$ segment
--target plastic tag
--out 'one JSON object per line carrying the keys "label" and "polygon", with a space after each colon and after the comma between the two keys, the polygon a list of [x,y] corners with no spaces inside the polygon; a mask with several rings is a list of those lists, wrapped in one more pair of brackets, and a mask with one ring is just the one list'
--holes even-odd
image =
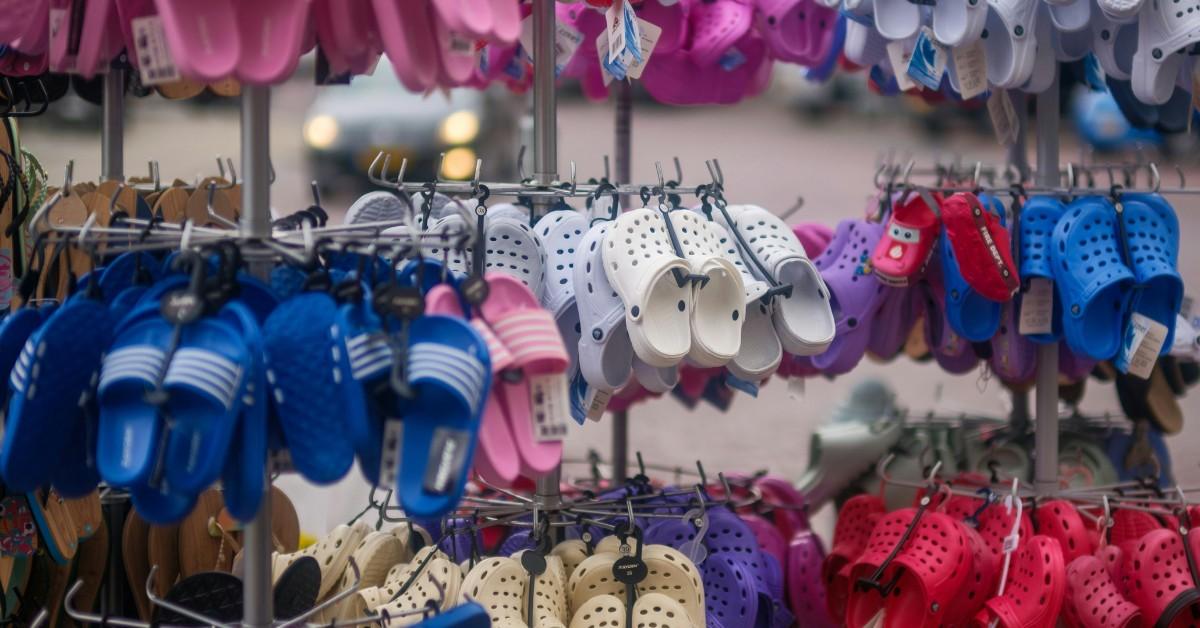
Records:
{"label": "plastic tag", "polygon": [[385,418],[379,472],[379,488],[387,490],[395,489],[400,460],[400,453],[403,431],[403,423],[397,418]]}
{"label": "plastic tag", "polygon": [[662,29],[655,24],[639,18],[637,21],[640,33],[640,52],[641,58],[632,60],[628,65],[628,76],[635,79],[640,79],[661,35]]}
{"label": "plastic tag", "polygon": [[601,32],[596,41],[597,52],[600,62],[602,77],[606,87],[616,78],[610,69],[610,65],[606,62],[608,45],[608,36],[606,32]]}
{"label": "plastic tag", "polygon": [[604,391],[589,387],[587,395],[585,398],[585,404],[587,409],[586,416],[589,420],[595,421],[599,421],[605,412],[612,397],[613,393],[610,391]]}
{"label": "plastic tag", "polygon": [[167,44],[162,18],[154,14],[133,19],[131,25],[134,37],[136,58],[138,63],[139,74],[143,85],[152,86],[179,81],[181,77]]}
{"label": "plastic tag", "polygon": [[803,398],[806,388],[805,378],[799,377],[795,377],[788,379],[787,389],[790,397],[794,400],[799,400]]}
{"label": "plastic tag", "polygon": [[1028,291],[1023,294],[1020,308],[1019,331],[1020,335],[1036,335],[1053,333],[1054,287],[1052,280],[1045,278],[1032,278]]}
{"label": "plastic tag", "polygon": [[194,322],[200,318],[204,311],[204,305],[199,296],[187,290],[177,290],[164,295],[160,301],[160,310],[163,317],[169,322],[175,325],[185,325]]}
{"label": "plastic tag", "polygon": [[444,495],[451,493],[460,479],[470,441],[470,434],[464,431],[443,427],[435,428],[423,483],[426,491],[433,494]]}
{"label": "plastic tag", "polygon": [[986,69],[986,49],[982,40],[978,40],[968,45],[952,49],[952,57],[961,97],[963,100],[968,100],[987,92],[988,87]]}
{"label": "plastic tag", "polygon": [[1167,328],[1162,324],[1139,313],[1134,312],[1131,317],[1130,323],[1126,329],[1123,345],[1115,365],[1121,372],[1145,379],[1149,378],[1167,335]]}
{"label": "plastic tag", "polygon": [[1013,552],[1017,549],[1019,537],[1016,535],[1012,535],[1004,538],[1003,542],[1002,551],[1005,553],[1009,553]]}
{"label": "plastic tag", "polygon": [[[896,40],[888,43],[886,48],[890,63],[892,68],[907,68],[912,55],[911,51],[907,50],[906,43],[904,40]],[[906,72],[902,71],[893,71],[898,87],[902,91],[907,91],[914,88],[916,84]]]}
{"label": "plastic tag", "polygon": [[624,53],[627,48],[627,27],[626,23],[625,2],[613,2],[605,11],[606,27],[605,33],[607,44],[607,54],[606,59],[609,64],[616,63]]}
{"label": "plastic tag", "polygon": [[912,54],[908,61],[905,72],[911,78],[930,90],[938,90],[946,69],[947,59],[947,50],[935,41],[931,29],[927,27],[922,27]]}
{"label": "plastic tag", "polygon": [[1107,91],[1107,86],[1103,70],[1096,56],[1092,53],[1088,53],[1084,59],[1084,68],[1085,82],[1092,91],[1101,92]]}
{"label": "plastic tag", "polygon": [[987,102],[988,110],[998,142],[1004,146],[1010,146],[1016,142],[1019,129],[1019,122],[1008,92],[1002,89],[993,91]]}
{"label": "plastic tag", "polygon": [[533,415],[534,438],[537,442],[560,441],[567,435],[567,419],[571,415],[567,379],[564,374],[550,374],[548,375],[533,375],[528,377],[530,391],[531,411]]}

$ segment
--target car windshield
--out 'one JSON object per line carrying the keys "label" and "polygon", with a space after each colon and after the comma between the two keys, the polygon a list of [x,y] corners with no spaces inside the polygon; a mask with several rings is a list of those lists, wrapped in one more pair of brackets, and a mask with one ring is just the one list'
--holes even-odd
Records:
{"label": "car windshield", "polygon": [[[355,76],[351,84],[352,90],[369,91],[379,95],[386,93],[392,103],[408,102],[419,103],[435,98],[444,102],[445,96],[438,94],[430,96],[421,93],[411,92],[404,88],[399,79],[395,74],[391,62],[385,57],[381,57],[372,75]],[[473,105],[481,97],[479,90],[458,88],[450,90],[448,100],[452,105],[467,106]]]}

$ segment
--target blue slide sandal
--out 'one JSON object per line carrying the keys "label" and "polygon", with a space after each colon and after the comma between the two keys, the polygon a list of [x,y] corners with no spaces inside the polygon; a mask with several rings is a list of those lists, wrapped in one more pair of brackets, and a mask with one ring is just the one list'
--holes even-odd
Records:
{"label": "blue slide sandal", "polygon": [[26,378],[32,361],[32,353],[25,353],[24,348],[28,339],[44,322],[43,314],[39,309],[32,307],[24,307],[12,313],[0,323],[0,402],[7,404],[10,386],[2,384],[15,376],[14,369],[20,363],[20,378]]}
{"label": "blue slide sandal", "polygon": [[254,314],[243,303],[231,302],[222,309],[220,316],[240,332],[252,360],[243,390],[243,407],[222,473],[222,487],[225,506],[233,517],[241,521],[249,521],[256,515],[264,495],[267,454],[268,409],[267,384],[263,359],[263,339],[261,330]]}
{"label": "blue slide sandal", "polygon": [[1122,260],[1115,208],[1106,199],[1098,197],[1084,197],[1072,202],[1054,229],[1051,252],[1056,284],[1063,303],[1063,336],[1073,353],[1097,360],[1112,358],[1120,348],[1134,283],[1134,275]]}
{"label": "blue slide sandal", "polygon": [[[78,403],[92,385],[104,351],[110,345],[112,324],[107,305],[87,294],[77,294],[55,312],[27,340],[10,379],[12,384],[3,442],[0,446],[0,473],[11,491],[26,492],[49,483],[61,458],[63,435],[67,433],[73,420],[81,411]],[[22,361],[28,362],[28,370],[21,367]]]}
{"label": "blue slide sandal", "polygon": [[373,309],[371,291],[364,290],[364,297],[339,306],[336,318],[337,326],[341,333],[337,362],[340,380],[341,399],[344,404],[345,425],[357,455],[360,469],[369,482],[379,486],[381,478],[380,469],[383,460],[383,434],[385,417],[393,411],[394,396],[389,383],[393,362],[392,349],[379,317]]}
{"label": "blue slide sandal", "polygon": [[465,320],[448,316],[426,315],[413,322],[410,331],[408,380],[414,391],[413,397],[399,400],[399,413],[404,422],[403,443],[399,477],[397,483],[401,501],[407,513],[418,516],[441,516],[453,510],[462,496],[472,463],[483,407],[491,386],[491,364],[485,341]]}
{"label": "blue slide sandal", "polygon": [[263,340],[266,357],[267,376],[276,413],[296,470],[309,481],[319,484],[329,484],[343,477],[353,463],[354,453],[343,427],[344,403],[337,391],[339,386],[335,360],[340,332],[335,325],[337,305],[332,296],[324,292],[302,292],[281,303],[267,319],[263,327]]}

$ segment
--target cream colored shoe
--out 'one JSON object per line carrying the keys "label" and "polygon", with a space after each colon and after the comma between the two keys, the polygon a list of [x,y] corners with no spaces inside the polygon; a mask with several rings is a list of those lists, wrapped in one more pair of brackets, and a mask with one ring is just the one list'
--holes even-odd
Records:
{"label": "cream colored shoe", "polygon": [[574,613],[568,628],[626,628],[626,607],[622,599],[611,595],[599,595],[590,599]]}

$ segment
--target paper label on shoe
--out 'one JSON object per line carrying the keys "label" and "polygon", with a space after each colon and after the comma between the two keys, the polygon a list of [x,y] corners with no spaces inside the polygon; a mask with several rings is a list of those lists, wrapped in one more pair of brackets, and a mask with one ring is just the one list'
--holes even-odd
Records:
{"label": "paper label on shoe", "polygon": [[162,18],[156,15],[151,15],[132,19],[131,24],[134,37],[135,51],[141,82],[147,86],[152,86],[179,81],[181,77],[167,43]]}
{"label": "paper label on shoe", "polygon": [[628,63],[628,76],[635,79],[640,79],[661,35],[661,28],[650,22],[639,18],[637,21],[639,25],[641,60],[634,59]]}
{"label": "paper label on shoe", "polygon": [[597,52],[600,62],[601,71],[604,85],[609,86],[615,77],[611,72],[607,63],[608,36],[606,32],[601,32],[596,41]]}
{"label": "paper label on shoe", "polygon": [[424,488],[427,492],[438,495],[451,494],[461,479],[470,442],[470,432],[444,427],[437,427],[434,432],[432,443],[423,481]]}
{"label": "paper label on shoe", "polygon": [[903,40],[896,40],[888,43],[886,48],[890,62],[898,87],[902,91],[909,91],[917,85],[905,70],[908,66],[913,52],[906,50],[906,42]]}
{"label": "paper label on shoe", "polygon": [[805,378],[801,377],[793,377],[788,380],[787,389],[790,397],[794,400],[801,400],[805,394],[806,388]]}
{"label": "paper label on shoe", "polygon": [[394,418],[385,418],[381,451],[379,474],[379,489],[392,489],[396,488],[396,483],[400,460],[400,454],[403,432],[403,424],[401,420]]}
{"label": "paper label on shoe", "polygon": [[1029,290],[1022,295],[1019,324],[1019,334],[1024,335],[1053,334],[1054,286],[1052,280],[1045,278],[1033,278],[1030,282]]}
{"label": "paper label on shoe", "polygon": [[529,375],[530,405],[533,422],[534,440],[538,442],[560,441],[567,435],[567,420],[571,414],[567,377],[563,374]]}
{"label": "paper label on shoe", "polygon": [[1149,378],[1159,355],[1167,335],[1167,328],[1162,324],[1139,313],[1132,313],[1130,322],[1126,329],[1122,347],[1115,364],[1119,371],[1144,379]]}
{"label": "paper label on shoe", "polygon": [[558,77],[565,67],[569,63],[576,53],[583,41],[583,34],[572,26],[562,22],[557,22],[555,38],[555,73]]}
{"label": "paper label on shoe", "polygon": [[586,414],[587,419],[594,421],[599,421],[607,409],[609,403],[613,395],[612,391],[604,391],[589,387],[587,395],[585,398]]}
{"label": "paper label on shoe", "polygon": [[976,40],[973,44],[952,49],[952,58],[958,83],[961,99],[968,100],[985,93],[988,89],[986,69],[986,49],[982,40]]}
{"label": "paper label on shoe", "polygon": [[1009,146],[1015,144],[1020,125],[1010,97],[1007,90],[999,89],[993,91],[987,102],[988,110],[998,142],[1003,146]]}
{"label": "paper label on shoe", "polygon": [[947,50],[935,41],[930,27],[922,27],[915,44],[914,50],[905,67],[905,74],[925,87],[934,91],[938,90],[946,69],[947,59]]}

